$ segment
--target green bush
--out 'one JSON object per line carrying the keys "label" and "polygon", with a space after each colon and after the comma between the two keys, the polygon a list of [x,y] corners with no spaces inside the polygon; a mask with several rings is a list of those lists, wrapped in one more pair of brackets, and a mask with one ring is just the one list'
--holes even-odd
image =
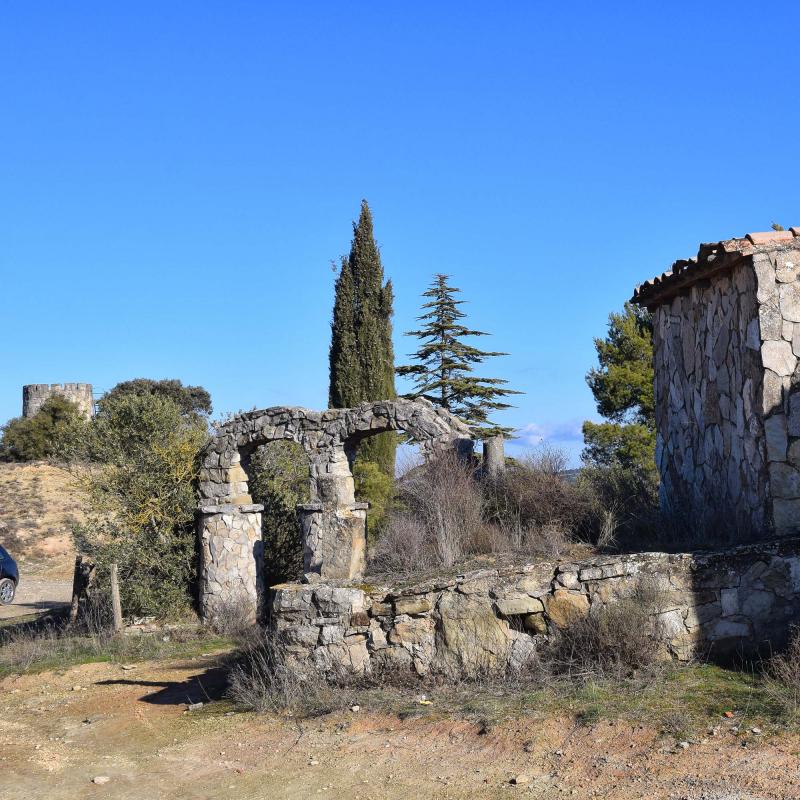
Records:
{"label": "green bush", "polygon": [[80,438],[88,424],[74,403],[60,396],[53,396],[46,400],[38,412],[31,418],[20,417],[10,420],[2,429],[2,438],[0,442],[0,460],[11,461],[30,461],[41,460],[57,456],[71,449],[75,440]]}
{"label": "green bush", "polygon": [[118,563],[123,612],[125,616],[155,615],[161,617],[178,616],[190,607],[196,571],[194,516],[197,501],[195,489],[198,454],[208,437],[207,425],[194,413],[185,414],[173,400],[158,394],[123,394],[103,399],[100,409],[83,442],[81,464],[73,468],[78,482],[85,492],[89,509],[86,522],[75,527],[74,536],[78,550],[96,560],[98,581],[106,581],[111,563]]}
{"label": "green bush", "polygon": [[394,481],[383,471],[378,463],[373,461],[363,461],[356,459],[353,469],[356,499],[361,502],[368,502],[370,506],[368,513],[368,531],[371,539],[377,538],[383,530],[386,522],[386,516],[391,504],[394,492]]}
{"label": "green bush", "polygon": [[296,508],[298,504],[308,502],[310,494],[308,458],[300,445],[290,441],[274,441],[258,448],[250,459],[249,470],[249,487],[253,501],[264,506],[262,518],[262,533],[264,542],[265,578],[267,585],[298,579],[302,573],[303,561],[303,550],[300,538]]}

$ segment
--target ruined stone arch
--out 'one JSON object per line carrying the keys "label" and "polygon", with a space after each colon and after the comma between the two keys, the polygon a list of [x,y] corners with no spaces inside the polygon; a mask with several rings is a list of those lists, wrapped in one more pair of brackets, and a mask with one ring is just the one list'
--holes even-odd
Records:
{"label": "ruined stone arch", "polygon": [[235,595],[247,595],[256,608],[263,592],[260,547],[261,507],[253,504],[249,491],[248,462],[256,447],[278,440],[292,440],[302,447],[309,459],[310,503],[298,507],[299,529],[304,547],[304,571],[335,579],[351,579],[361,575],[365,562],[367,504],[355,503],[352,463],[357,444],[369,436],[389,431],[404,431],[418,444],[426,457],[451,448],[463,454],[471,453],[473,442],[470,429],[453,415],[427,401],[399,399],[362,404],[354,408],[313,411],[296,407],[277,407],[240,414],[221,426],[201,455],[198,526],[201,543],[200,606],[204,618],[214,617],[223,604],[236,600]]}

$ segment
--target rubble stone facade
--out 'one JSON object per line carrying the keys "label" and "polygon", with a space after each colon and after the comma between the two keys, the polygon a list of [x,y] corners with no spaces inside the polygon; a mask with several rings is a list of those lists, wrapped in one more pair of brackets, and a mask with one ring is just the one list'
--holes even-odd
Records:
{"label": "rubble stone facade", "polygon": [[800,231],[792,231],[770,232],[701,246],[696,259],[676,262],[671,271],[637,288],[633,301],[652,310],[654,323],[655,402],[657,433],[656,461],[660,472],[662,505],[685,515],[697,526],[712,526],[726,530],[734,543],[800,531],[800,280]]}

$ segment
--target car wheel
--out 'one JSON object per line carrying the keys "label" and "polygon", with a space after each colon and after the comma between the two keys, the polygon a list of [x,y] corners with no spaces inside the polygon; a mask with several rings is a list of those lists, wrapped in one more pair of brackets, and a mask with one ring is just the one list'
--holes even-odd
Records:
{"label": "car wheel", "polygon": [[7,605],[13,601],[15,594],[15,582],[9,578],[4,578],[0,580],[0,604]]}

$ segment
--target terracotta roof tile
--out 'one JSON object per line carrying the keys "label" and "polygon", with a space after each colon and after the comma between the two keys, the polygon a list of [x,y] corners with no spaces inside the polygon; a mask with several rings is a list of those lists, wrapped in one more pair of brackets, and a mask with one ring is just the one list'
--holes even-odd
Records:
{"label": "terracotta roof tile", "polygon": [[703,278],[732,267],[741,257],[751,255],[759,250],[769,250],[792,243],[800,249],[800,227],[782,231],[774,231],[749,233],[744,237],[700,245],[697,257],[679,260],[674,263],[671,269],[636,287],[632,299],[632,303],[652,308],[672,299],[677,293]]}

